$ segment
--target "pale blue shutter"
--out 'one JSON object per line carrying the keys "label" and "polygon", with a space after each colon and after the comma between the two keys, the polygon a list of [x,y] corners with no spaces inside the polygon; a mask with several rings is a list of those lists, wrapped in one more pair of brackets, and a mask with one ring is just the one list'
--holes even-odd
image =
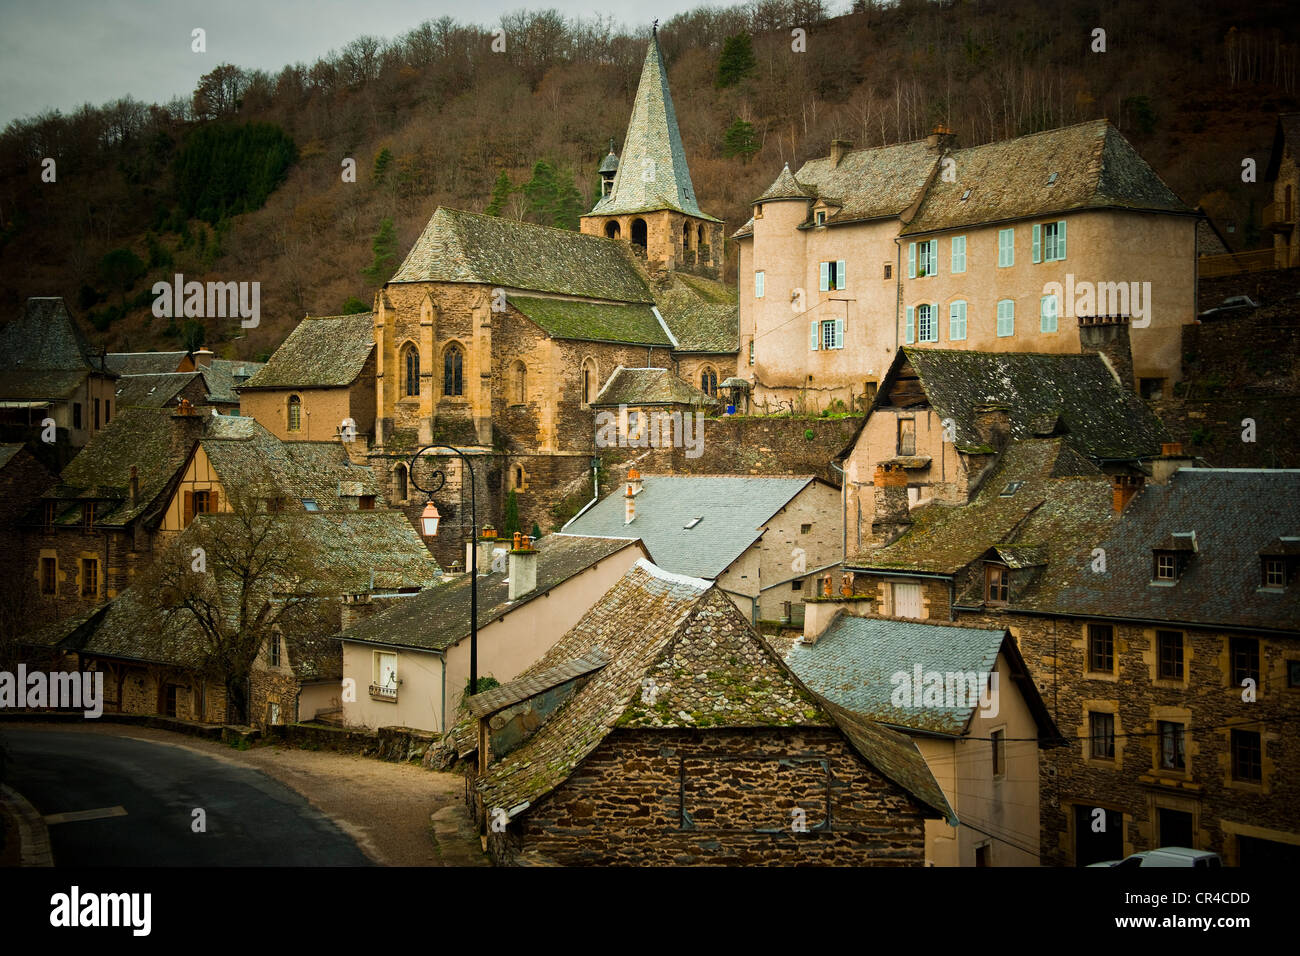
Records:
{"label": "pale blue shutter", "polygon": [[910,278],[916,278],[916,262],[917,258],[916,251],[916,243],[914,242],[908,244],[908,274]]}
{"label": "pale blue shutter", "polygon": [[1066,257],[1066,221],[1058,221],[1056,249],[1056,256],[1057,260],[1064,260]]}
{"label": "pale blue shutter", "polygon": [[764,297],[764,282],[765,274],[762,270],[755,273],[755,297],[760,298]]}
{"label": "pale blue shutter", "polygon": [[1042,260],[1041,245],[1041,226],[1035,223],[1032,228],[1032,258],[1034,263],[1040,263]]}
{"label": "pale blue shutter", "polygon": [[954,237],[951,241],[951,272],[955,274],[964,273],[966,268],[965,261],[965,247],[966,239],[964,236]]}
{"label": "pale blue shutter", "polygon": [[906,312],[905,339],[905,343],[910,344],[914,342],[915,338],[915,315],[913,307],[907,307]]}
{"label": "pale blue shutter", "polygon": [[838,318],[834,320],[834,348],[839,349],[843,349],[844,335],[844,322],[843,318]]}
{"label": "pale blue shutter", "polygon": [[929,341],[937,343],[939,340],[938,325],[939,307],[939,303],[931,303],[931,313],[930,336]]}
{"label": "pale blue shutter", "polygon": [[820,291],[829,291],[829,262],[820,262],[820,280],[819,287]]}
{"label": "pale blue shutter", "polygon": [[938,275],[937,240],[930,240],[929,245],[928,267],[927,271],[929,275]]}
{"label": "pale blue shutter", "polygon": [[846,288],[846,260],[838,260],[836,266],[837,290],[843,290]]}
{"label": "pale blue shutter", "polygon": [[966,301],[959,300],[952,303],[950,307],[950,340],[964,340],[966,336]]}
{"label": "pale blue shutter", "polygon": [[820,324],[818,320],[812,320],[810,327],[810,350],[819,350],[819,328]]}

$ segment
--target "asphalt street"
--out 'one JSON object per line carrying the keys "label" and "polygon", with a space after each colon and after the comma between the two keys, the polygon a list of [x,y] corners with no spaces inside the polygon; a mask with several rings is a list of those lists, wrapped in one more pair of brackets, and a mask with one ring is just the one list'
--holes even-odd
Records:
{"label": "asphalt street", "polygon": [[[262,772],[176,746],[152,741],[85,733],[9,728],[0,731],[11,757],[7,782],[48,818],[55,866],[315,866],[371,864],[354,841],[302,796]],[[202,810],[207,832],[195,832],[196,809]]]}

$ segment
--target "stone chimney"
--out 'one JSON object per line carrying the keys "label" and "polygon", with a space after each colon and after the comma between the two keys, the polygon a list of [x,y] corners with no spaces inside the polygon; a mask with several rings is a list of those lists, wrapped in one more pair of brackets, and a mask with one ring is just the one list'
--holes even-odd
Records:
{"label": "stone chimney", "polygon": [[497,536],[497,531],[490,525],[484,527],[477,543],[466,541],[466,570],[471,567],[471,557],[470,548],[477,547],[477,562],[479,573],[491,573],[494,553],[498,548],[504,549]]}
{"label": "stone chimney", "polygon": [[1101,356],[1123,388],[1131,392],[1135,390],[1135,385],[1128,316],[1107,316],[1079,316],[1078,322],[1081,353],[1087,355],[1097,354]]}
{"label": "stone chimney", "polygon": [[192,404],[188,399],[182,398],[177,404],[173,417],[184,417],[186,418],[195,417],[195,410]]}
{"label": "stone chimney", "polygon": [[815,644],[835,620],[845,612],[844,606],[838,602],[822,600],[805,603],[804,625],[802,642],[806,644]]}
{"label": "stone chimney", "polygon": [[1010,436],[1010,423],[1008,406],[1001,403],[990,402],[975,405],[973,409],[975,427],[981,442],[985,445],[1000,451],[1004,448]]}
{"label": "stone chimney", "polygon": [[642,490],[642,478],[640,472],[634,467],[628,469],[627,478],[630,493],[634,495],[639,495]]}
{"label": "stone chimney", "polygon": [[935,126],[926,139],[927,150],[941,150],[956,147],[956,134],[944,125],[940,124]]}
{"label": "stone chimney", "polygon": [[631,524],[635,519],[636,515],[635,496],[641,492],[642,488],[640,472],[634,468],[630,468],[627,477],[625,500],[625,524]]}
{"label": "stone chimney", "polygon": [[1164,485],[1168,484],[1174,474],[1182,468],[1193,467],[1196,461],[1195,457],[1184,452],[1182,444],[1177,442],[1171,442],[1162,444],[1161,456],[1151,461],[1151,480],[1153,484]]}
{"label": "stone chimney", "polygon": [[842,139],[832,139],[830,146],[830,160],[833,167],[838,167],[843,158],[853,148],[853,142]]}
{"label": "stone chimney", "polygon": [[537,576],[538,552],[533,546],[531,537],[525,535],[515,534],[514,546],[509,553],[509,563],[508,600],[513,601],[537,589]]}
{"label": "stone chimney", "polygon": [[193,360],[196,367],[210,367],[213,358],[215,357],[213,352],[204,346],[201,346],[197,351],[193,353]]}
{"label": "stone chimney", "polygon": [[139,491],[139,486],[138,469],[136,465],[130,466],[129,495],[130,504],[134,506],[138,503]]}
{"label": "stone chimney", "polygon": [[1129,502],[1141,491],[1144,484],[1144,477],[1140,475],[1131,475],[1117,474],[1111,476],[1113,511],[1117,514],[1123,513]]}
{"label": "stone chimney", "polygon": [[876,467],[874,477],[874,513],[871,527],[873,539],[883,545],[889,543],[900,535],[911,523],[907,487],[907,476],[905,471],[898,465],[881,464]]}

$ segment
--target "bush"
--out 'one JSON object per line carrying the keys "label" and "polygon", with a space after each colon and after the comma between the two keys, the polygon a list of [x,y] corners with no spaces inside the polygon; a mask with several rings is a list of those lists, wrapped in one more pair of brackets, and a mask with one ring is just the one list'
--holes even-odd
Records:
{"label": "bush", "polygon": [[810,428],[805,429],[804,435],[805,439],[809,441],[814,440],[815,436],[814,430]]}

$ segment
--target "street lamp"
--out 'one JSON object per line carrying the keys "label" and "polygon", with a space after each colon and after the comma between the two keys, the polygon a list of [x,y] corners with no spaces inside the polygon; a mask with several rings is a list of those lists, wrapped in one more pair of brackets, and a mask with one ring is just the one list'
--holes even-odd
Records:
{"label": "street lamp", "polygon": [[476,490],[471,459],[458,449],[444,445],[428,445],[416,451],[411,458],[407,471],[410,483],[418,491],[425,493],[428,497],[420,519],[422,534],[426,537],[436,537],[441,516],[431,497],[445,486],[446,476],[440,468],[431,473],[432,487],[426,488],[419,485],[416,479],[415,465],[418,458],[427,452],[456,455],[463,461],[470,478],[471,521],[470,575],[471,579],[470,636],[470,696],[477,692],[478,675],[477,658],[477,553]]}

